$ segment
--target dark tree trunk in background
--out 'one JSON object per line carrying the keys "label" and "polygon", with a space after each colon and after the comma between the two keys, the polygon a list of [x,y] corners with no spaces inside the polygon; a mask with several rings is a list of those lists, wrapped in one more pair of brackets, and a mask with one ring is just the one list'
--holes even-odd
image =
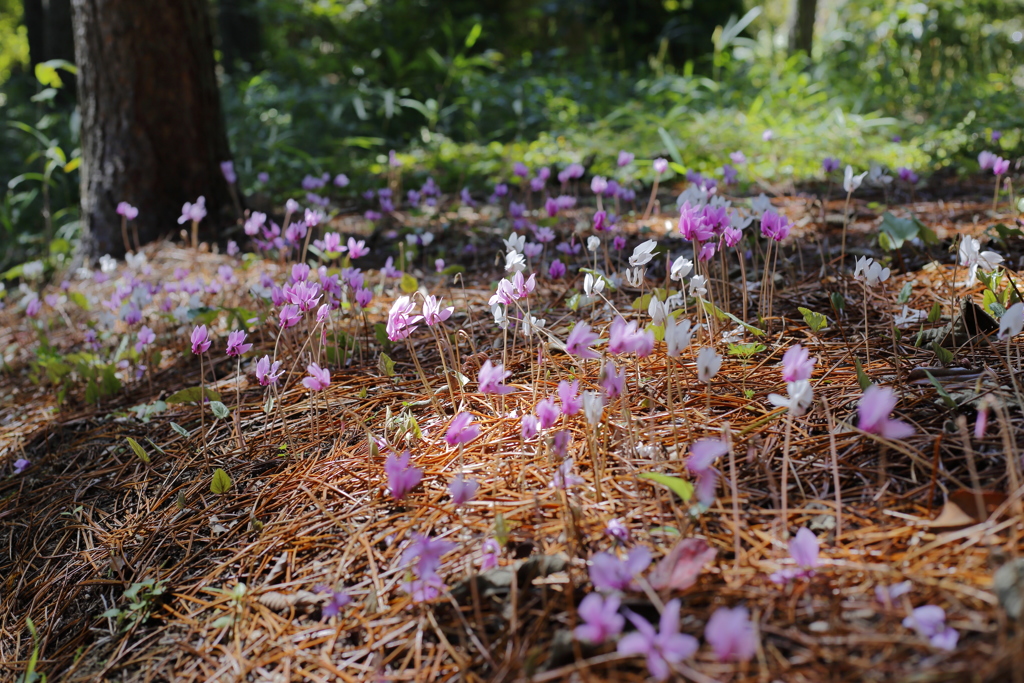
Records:
{"label": "dark tree trunk in background", "polygon": [[262,70],[262,29],[257,6],[253,0],[220,0],[217,4],[218,46],[222,53],[221,62],[227,72],[233,73],[245,64],[252,71]]}
{"label": "dark tree trunk in background", "polygon": [[803,50],[809,57],[812,52],[814,27],[816,15],[817,0],[790,0],[792,4],[792,11],[790,19],[788,45],[790,54]]}
{"label": "dark tree trunk in background", "polygon": [[148,242],[179,229],[177,221],[183,203],[205,195],[209,215],[202,225],[204,231],[233,222],[234,215],[229,190],[218,163],[230,157],[215,71],[208,0],[72,0],[79,83],[82,149],[81,186],[84,245],[89,255],[122,254],[124,250],[116,205],[124,200],[139,208],[137,224],[141,241]]}

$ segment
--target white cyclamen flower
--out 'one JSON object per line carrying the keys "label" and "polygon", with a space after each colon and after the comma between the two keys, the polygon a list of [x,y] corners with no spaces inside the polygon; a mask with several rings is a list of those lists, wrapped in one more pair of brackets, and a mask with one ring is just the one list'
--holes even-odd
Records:
{"label": "white cyclamen flower", "polygon": [[773,393],[768,396],[769,401],[774,405],[778,407],[787,407],[790,413],[797,417],[802,416],[810,406],[813,400],[813,390],[808,380],[801,380],[794,382],[787,383],[788,397]]}
{"label": "white cyclamen flower", "polygon": [[594,391],[585,391],[582,395],[584,413],[587,421],[591,426],[595,426],[600,423],[604,407],[604,396],[600,392]]}
{"label": "white cyclamen flower", "polygon": [[696,275],[690,280],[689,290],[690,296],[704,296],[707,292],[707,278],[701,275]]}
{"label": "white cyclamen flower", "polygon": [[512,232],[508,238],[503,240],[507,251],[513,251],[522,253],[525,245],[526,237],[525,235],[518,235]]}
{"label": "white cyclamen flower", "polygon": [[974,283],[976,273],[979,268],[988,271],[995,269],[1004,260],[1002,256],[992,250],[980,251],[980,240],[969,236],[964,236],[959,247],[960,264],[969,268],[967,283]]}
{"label": "white cyclamen flower", "polygon": [[526,263],[525,258],[521,253],[514,251],[509,251],[506,256],[506,261],[505,268],[506,272],[523,272],[526,268]]}
{"label": "white cyclamen flower", "polygon": [[998,337],[1001,340],[1011,339],[1020,333],[1024,327],[1024,303],[1019,302],[1008,308],[1000,318],[1000,325]]}
{"label": "white cyclamen flower", "polygon": [[633,253],[629,258],[629,265],[635,267],[644,266],[652,260],[653,256],[653,251],[657,246],[656,240],[647,240],[636,247]]}
{"label": "white cyclamen flower", "polygon": [[691,329],[691,323],[687,318],[676,322],[669,320],[665,329],[665,339],[667,346],[667,352],[670,357],[678,357],[681,352],[690,345],[693,333]]}
{"label": "white cyclamen flower", "polygon": [[883,267],[872,259],[868,257],[861,257],[857,260],[854,275],[855,279],[862,280],[870,287],[875,287],[881,282],[887,281],[890,276],[890,269]]}
{"label": "white cyclamen flower", "polygon": [[722,362],[722,357],[711,347],[703,347],[699,353],[696,361],[699,380],[706,383],[710,383],[713,378],[721,368]]}
{"label": "white cyclamen flower", "polygon": [[[25,280],[35,280],[42,276],[44,269],[44,264],[39,260],[34,260],[23,264],[22,269],[22,275]],[[103,272],[109,272],[105,267]],[[114,261],[114,268],[116,268],[116,261]],[[109,254],[105,258],[110,259]]]}
{"label": "white cyclamen flower", "polygon": [[586,273],[584,281],[584,292],[586,296],[590,297],[599,293],[603,290],[605,282],[603,277],[596,277],[590,273]]}
{"label": "white cyclamen flower", "polygon": [[590,236],[587,240],[587,249],[591,252],[596,252],[600,247],[600,238],[596,236]]}
{"label": "white cyclamen flower", "polygon": [[625,270],[625,280],[631,287],[638,288],[642,286],[644,280],[645,268],[641,266]]}
{"label": "white cyclamen flower", "polygon": [[664,324],[671,310],[667,302],[661,302],[656,296],[652,296],[648,307],[648,311],[654,324],[660,326]]}
{"label": "white cyclamen flower", "polygon": [[672,262],[670,273],[670,279],[677,281],[682,281],[691,271],[693,266],[693,262],[684,256],[680,256]]}
{"label": "white cyclamen flower", "polygon": [[868,172],[865,172],[855,176],[851,165],[847,165],[844,175],[844,181],[843,186],[845,191],[849,194],[859,188]]}

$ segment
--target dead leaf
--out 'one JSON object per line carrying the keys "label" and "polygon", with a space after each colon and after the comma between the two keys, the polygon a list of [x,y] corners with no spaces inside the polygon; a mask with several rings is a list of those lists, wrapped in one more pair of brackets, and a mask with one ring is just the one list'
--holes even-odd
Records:
{"label": "dead leaf", "polygon": [[709,547],[705,540],[697,538],[690,538],[679,541],[666,556],[660,560],[650,574],[649,581],[652,587],[656,590],[674,589],[679,590],[684,590],[694,585],[704,565],[714,559],[717,553],[715,549]]}
{"label": "dead leaf", "polygon": [[984,511],[978,511],[975,493],[966,489],[962,489],[949,494],[949,500],[953,502],[978,523],[984,521],[1001,505],[1006,501],[1007,497],[1005,493],[998,491],[981,491],[981,496]]}
{"label": "dead leaf", "polygon": [[976,523],[975,519],[966,513],[956,504],[947,500],[936,519],[928,522],[926,526],[933,529],[956,529],[974,525]]}
{"label": "dead leaf", "polygon": [[262,594],[258,599],[259,603],[274,611],[281,612],[294,608],[312,607],[321,603],[328,596],[311,592],[309,591],[301,590],[294,593],[287,594],[276,591],[272,591]]}

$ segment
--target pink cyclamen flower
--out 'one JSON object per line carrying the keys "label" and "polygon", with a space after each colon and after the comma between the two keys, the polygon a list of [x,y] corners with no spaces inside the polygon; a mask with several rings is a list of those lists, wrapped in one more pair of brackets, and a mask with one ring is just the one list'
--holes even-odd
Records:
{"label": "pink cyclamen flower", "polygon": [[178,224],[184,224],[190,222],[198,222],[202,220],[206,217],[207,213],[204,196],[200,196],[195,203],[185,202],[183,206],[181,215],[178,219]]}
{"label": "pink cyclamen flower", "polygon": [[127,202],[121,202],[117,205],[116,212],[127,220],[133,220],[137,217],[139,212],[138,209]]}
{"label": "pink cyclamen flower", "polygon": [[631,537],[630,531],[621,520],[617,518],[613,518],[607,523],[604,532],[608,536],[620,543],[627,543]]}
{"label": "pink cyclamen flower", "polygon": [[481,571],[486,571],[497,566],[501,547],[495,539],[489,538],[484,541],[482,548],[482,556],[479,563]]}
{"label": "pink cyclamen flower", "polygon": [[302,314],[298,306],[293,304],[284,305],[279,313],[279,324],[282,329],[287,329],[297,324],[302,319]]}
{"label": "pink cyclamen flower", "polygon": [[693,443],[690,448],[691,455],[687,460],[686,465],[687,469],[694,473],[699,473],[711,467],[716,459],[728,453],[728,446],[726,442],[720,439],[702,439]]}
{"label": "pink cyclamen flower", "polygon": [[514,388],[506,386],[502,383],[512,372],[504,370],[503,364],[492,364],[488,359],[481,368],[478,375],[479,392],[486,394],[497,394],[501,395],[513,392]]}
{"label": "pink cyclamen flower", "polygon": [[749,661],[757,651],[757,635],[753,624],[750,620],[748,610],[742,606],[731,609],[723,607],[716,610],[705,626],[705,638],[714,651],[716,659],[721,662],[730,661]]}
{"label": "pink cyclamen flower", "polygon": [[454,311],[454,307],[441,308],[441,301],[443,300],[432,295],[425,297],[422,305],[423,317],[424,322],[429,326],[435,325],[448,319]]}
{"label": "pink cyclamen flower", "polygon": [[574,458],[566,458],[556,470],[553,476],[551,484],[551,488],[566,490],[574,486],[583,484],[584,480],[573,472],[574,462]]}
{"label": "pink cyclamen flower", "polygon": [[347,242],[347,246],[349,257],[352,259],[360,258],[369,254],[371,250],[365,246],[365,240],[356,241],[354,238],[350,237]]}
{"label": "pink cyclamen flower", "polygon": [[227,356],[239,356],[249,351],[254,346],[250,343],[244,343],[246,338],[246,333],[241,330],[235,330],[229,333],[226,352]]}
{"label": "pink cyclamen flower", "polygon": [[208,331],[206,325],[195,326],[190,336],[192,352],[197,355],[204,353],[210,348],[212,342],[209,338]]}
{"label": "pink cyclamen flower", "polygon": [[699,644],[695,637],[679,633],[679,623],[680,599],[674,599],[666,604],[661,615],[658,631],[643,618],[631,612],[625,614],[638,630],[625,635],[618,643],[617,650],[620,655],[644,655],[649,672],[655,679],[666,680],[671,672],[671,664],[677,664],[690,657],[697,651]]}
{"label": "pink cyclamen flower", "polygon": [[473,415],[468,412],[461,412],[452,420],[444,438],[449,446],[455,446],[471,442],[479,436],[480,432],[479,425],[473,423]]}
{"label": "pink cyclamen flower", "polygon": [[521,420],[521,433],[524,440],[531,440],[537,436],[539,429],[539,422],[536,416],[532,414],[525,414]]}
{"label": "pink cyclamen flower", "polygon": [[810,357],[809,351],[801,346],[800,344],[796,344],[788,349],[782,358],[783,371],[782,375],[783,379],[787,383],[810,379],[816,359]]}
{"label": "pink cyclamen flower", "polygon": [[595,554],[591,560],[589,571],[591,582],[596,590],[608,592],[617,591],[626,592],[634,586],[634,578],[644,572],[651,563],[651,553],[645,546],[638,546],[630,551],[625,558],[621,559],[612,553],[604,552]]}
{"label": "pink cyclamen flower", "polygon": [[422,471],[410,465],[411,455],[408,450],[399,457],[390,454],[386,459],[384,467],[388,480],[389,492],[395,500],[401,500],[413,489],[419,484],[422,478]]}
{"label": "pink cyclamen flower", "polygon": [[362,309],[366,308],[372,300],[373,296],[372,290],[364,288],[356,289],[355,296],[355,300],[358,307]]}
{"label": "pink cyclamen flower", "polygon": [[136,351],[140,353],[142,349],[155,341],[155,333],[148,326],[144,325],[139,331],[137,335]]}
{"label": "pink cyclamen flower", "polygon": [[31,461],[27,459],[23,458],[18,458],[14,463],[14,474],[20,474],[24,472],[27,468],[31,466]]}
{"label": "pink cyclamen flower", "polygon": [[220,162],[220,167],[222,174],[227,182],[232,185],[237,182],[237,176],[235,171],[233,162],[231,160]]}
{"label": "pink cyclamen flower", "polygon": [[620,371],[610,359],[602,368],[599,380],[599,384],[604,390],[611,400],[621,395],[624,389],[625,377],[626,370],[624,368]]}
{"label": "pink cyclamen flower", "polygon": [[423,316],[413,314],[415,306],[409,296],[402,296],[395,300],[389,312],[386,330],[390,341],[399,341],[410,336]]}
{"label": "pink cyclamen flower", "polygon": [[319,391],[327,388],[330,384],[330,373],[328,369],[322,368],[316,363],[311,363],[306,369],[309,375],[302,380],[302,384],[311,391]]}
{"label": "pink cyclamen flower", "polygon": [[537,403],[535,411],[542,429],[548,429],[556,423],[561,413],[552,396]]}
{"label": "pink cyclamen flower", "polygon": [[620,151],[617,158],[617,166],[622,167],[626,166],[634,161],[635,155],[631,153],[624,151]]}
{"label": "pink cyclamen flower", "polygon": [[471,479],[467,479],[460,473],[449,483],[449,490],[452,497],[452,501],[454,505],[459,506],[474,498],[479,488],[479,483]]}
{"label": "pink cyclamen flower", "polygon": [[589,324],[581,321],[576,324],[569,334],[565,344],[566,352],[582,359],[597,359],[601,357],[596,351],[590,348],[599,338],[598,334],[592,332]]}
{"label": "pink cyclamen flower", "polygon": [[652,164],[653,169],[656,173],[660,175],[665,173],[668,169],[669,165],[667,160],[659,157],[654,160]]}
{"label": "pink cyclamen flower", "polygon": [[915,430],[911,425],[899,420],[892,419],[888,417],[897,403],[897,396],[891,388],[878,385],[872,385],[864,393],[858,405],[858,428],[866,432],[878,435],[888,439],[899,439],[906,438],[914,434]]}
{"label": "pink cyclamen flower", "polygon": [[762,215],[761,232],[763,237],[769,238],[777,242],[784,240],[789,234],[791,226],[790,221],[773,210],[768,210]]}
{"label": "pink cyclamen flower", "polygon": [[816,535],[806,527],[802,527],[789,543],[789,550],[791,557],[798,568],[787,568],[774,573],[769,577],[772,582],[782,584],[797,578],[808,578],[814,574],[814,569],[819,565],[819,545]]}
{"label": "pink cyclamen flower", "polygon": [[998,158],[995,154],[987,150],[983,150],[978,156],[978,160],[981,170],[988,170],[992,168],[996,159]]}
{"label": "pink cyclamen flower", "polygon": [[993,174],[999,176],[1004,174],[1008,171],[1010,163],[1009,160],[997,156],[993,164],[992,171],[993,169]]}
{"label": "pink cyclamen flower", "polygon": [[573,380],[571,383],[565,380],[561,380],[558,385],[557,392],[561,405],[561,412],[568,416],[574,415],[583,407],[582,398],[578,396],[579,384],[579,380]]}
{"label": "pink cyclamen flower", "polygon": [[954,629],[945,625],[946,613],[941,607],[934,605],[924,605],[913,610],[912,614],[903,620],[903,627],[915,629],[921,637],[928,638],[933,647],[948,651],[955,650],[958,640],[959,633]]}
{"label": "pink cyclamen flower", "polygon": [[261,386],[275,385],[282,373],[281,369],[282,361],[274,361],[272,364],[269,356],[266,355],[258,360],[255,367],[255,374]]}
{"label": "pink cyclamen flower", "polygon": [[595,645],[599,645],[618,636],[621,632],[626,619],[618,613],[621,602],[620,596],[614,595],[603,598],[599,593],[590,593],[581,602],[577,609],[577,613],[583,622],[574,629],[574,637],[578,640]]}
{"label": "pink cyclamen flower", "polygon": [[[316,316],[316,320],[318,324],[323,324],[329,319],[330,315],[330,305],[325,303],[318,308]],[[326,334],[326,329],[323,333]]]}

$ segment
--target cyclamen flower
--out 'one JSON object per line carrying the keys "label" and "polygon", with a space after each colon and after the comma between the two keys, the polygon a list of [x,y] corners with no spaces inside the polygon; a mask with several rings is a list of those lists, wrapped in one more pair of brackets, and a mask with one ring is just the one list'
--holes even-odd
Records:
{"label": "cyclamen flower", "polygon": [[210,347],[212,342],[209,338],[206,325],[195,326],[190,336],[192,352],[197,355],[205,353]]}
{"label": "cyclamen flower", "polygon": [[188,222],[199,222],[205,218],[207,214],[204,196],[200,196],[195,203],[185,202],[183,206],[181,215],[178,219],[178,224],[184,224]]}
{"label": "cyclamen flower", "polygon": [[604,531],[605,535],[610,537],[621,543],[627,543],[630,539],[631,536],[629,530],[621,520],[617,518],[613,518],[607,523]]}
{"label": "cyclamen flower", "polygon": [[978,159],[979,165],[981,170],[988,170],[992,168],[995,162],[998,157],[993,153],[987,150],[984,150],[979,154]]}
{"label": "cyclamen flower", "polygon": [[322,368],[316,363],[312,363],[305,368],[310,375],[302,379],[302,384],[311,391],[320,391],[327,388],[330,384],[330,373],[328,369]]}
{"label": "cyclamen flower", "polygon": [[855,266],[854,278],[863,281],[868,287],[875,287],[880,283],[888,280],[891,272],[889,268],[883,268],[881,264],[868,257],[861,257],[857,259]]}
{"label": "cyclamen flower", "polygon": [[757,635],[753,623],[750,622],[748,609],[741,607],[731,609],[723,607],[716,610],[705,626],[705,639],[711,646],[718,662],[733,661],[749,661],[757,651]]}
{"label": "cyclamen flower", "polygon": [[386,458],[384,469],[388,479],[388,486],[391,496],[396,500],[401,500],[413,489],[419,484],[422,478],[422,471],[410,465],[411,455],[409,451],[405,451],[399,458],[392,454]]}
{"label": "cyclamen flower", "polygon": [[399,341],[410,336],[423,316],[413,314],[415,306],[409,296],[402,296],[395,300],[389,312],[386,328],[388,338],[392,341]]}
{"label": "cyclamen flower", "polygon": [[785,382],[792,382],[810,379],[816,359],[810,357],[809,351],[801,346],[800,344],[796,344],[788,349],[784,355],[782,360],[783,370],[782,377]]}
{"label": "cyclamen flower", "polygon": [[913,610],[912,614],[905,618],[902,623],[904,627],[914,629],[922,638],[928,638],[934,648],[950,651],[955,650],[958,640],[958,633],[955,629],[945,626],[946,613],[941,607],[934,605],[924,605]]}
{"label": "cyclamen flower", "polygon": [[351,259],[356,259],[368,255],[370,252],[369,248],[365,247],[365,241],[361,240],[357,241],[354,238],[350,237],[347,243],[348,254]]}
{"label": "cyclamen flower", "polygon": [[964,235],[961,241],[959,249],[960,265],[969,267],[967,284],[973,284],[978,268],[989,271],[994,269],[1004,261],[1003,257],[997,253],[989,250],[981,251],[979,239]]}
{"label": "cyclamen flower", "polygon": [[539,431],[539,422],[536,416],[532,414],[525,414],[521,420],[521,433],[524,440],[530,440],[536,437]]}
{"label": "cyclamen flower", "polygon": [[439,596],[445,585],[437,574],[443,555],[455,549],[456,543],[439,539],[435,539],[413,532],[411,542],[404,552],[401,559],[402,563],[407,565],[412,564],[412,571],[417,579],[403,584],[403,588],[410,594],[414,602],[422,602],[434,599]]}
{"label": "cyclamen flower", "polygon": [[768,210],[762,215],[761,232],[762,236],[773,240],[779,242],[785,239],[789,234],[791,225],[788,219],[772,210]]}
{"label": "cyclamen flower", "polygon": [[481,368],[478,375],[479,392],[486,394],[496,394],[501,395],[513,392],[514,388],[503,385],[504,379],[511,375],[511,371],[506,371],[502,364],[493,364],[488,359]]}
{"label": "cyclamen flower", "polygon": [[608,360],[602,368],[599,379],[599,384],[610,399],[614,399],[623,393],[625,383],[626,371],[624,367],[620,372],[613,362]]}
{"label": "cyclamen flower", "polygon": [[27,468],[31,466],[31,461],[27,459],[23,458],[18,458],[14,463],[13,473],[17,475],[23,473]]}
{"label": "cyclamen flower", "polygon": [[653,251],[657,246],[656,240],[648,240],[636,246],[633,253],[628,260],[630,266],[635,267],[644,266],[652,260],[653,256]]}
{"label": "cyclamen flower", "polygon": [[449,489],[452,499],[452,503],[456,506],[460,506],[474,498],[479,488],[479,483],[474,480],[467,480],[460,472],[449,484]]}
{"label": "cyclamen flower", "polygon": [[479,564],[482,572],[496,567],[498,563],[498,557],[502,548],[495,539],[489,538],[484,541],[482,548],[482,556]]}
{"label": "cyclamen flower", "polygon": [[698,378],[701,382],[709,383],[721,368],[722,362],[722,357],[711,347],[703,347],[699,353],[696,361]]}
{"label": "cyclamen flower", "polygon": [[582,398],[577,396],[579,385],[579,380],[573,380],[571,383],[565,380],[561,380],[558,385],[557,392],[561,405],[561,412],[569,417],[579,412],[582,406]]}
{"label": "cyclamen flower", "polygon": [[246,338],[246,333],[241,330],[236,330],[229,333],[226,352],[227,356],[239,356],[249,351],[252,347],[252,343],[244,343]]}
{"label": "cyclamen flower", "polygon": [[445,436],[445,440],[449,446],[455,446],[467,443],[477,438],[480,433],[479,425],[473,424],[473,414],[466,412],[462,412],[455,417],[450,424]]}
{"label": "cyclamen flower", "polygon": [[583,623],[575,628],[573,632],[575,639],[595,645],[599,645],[619,635],[623,628],[626,619],[618,613],[621,602],[619,596],[614,595],[603,598],[599,593],[590,593],[583,599],[578,607],[577,612]]}
{"label": "cyclamen flower", "polygon": [[703,213],[699,208],[695,206],[691,207],[690,202],[686,201],[680,208],[680,218],[678,222],[678,229],[683,238],[690,241],[699,242],[706,242],[714,236],[712,228],[705,223]]}
{"label": "cyclamen flower", "polygon": [[774,393],[769,394],[768,398],[771,403],[777,407],[786,407],[791,414],[796,417],[802,416],[810,406],[813,400],[813,390],[808,380],[800,380],[787,383],[787,396],[782,396],[778,394]]}
{"label": "cyclamen flower", "polygon": [[328,597],[321,609],[321,614],[324,619],[328,619],[339,614],[343,608],[352,602],[351,597],[346,593],[342,591],[335,591],[326,586],[320,585],[313,588],[317,592],[321,593],[325,592],[329,593]]}
{"label": "cyclamen flower", "polygon": [[625,614],[638,630],[627,634],[618,642],[617,653],[625,655],[644,655],[649,672],[655,679],[666,680],[671,672],[671,664],[677,664],[690,657],[697,651],[699,644],[694,637],[679,633],[679,623],[680,599],[674,599],[666,604],[661,615],[658,631],[643,618],[631,612]]}
{"label": "cyclamen flower", "polygon": [[558,489],[566,490],[572,487],[584,484],[584,480],[573,472],[574,462],[574,458],[566,458],[556,470],[552,478],[551,487]]}
{"label": "cyclamen flower", "polygon": [[556,423],[561,414],[559,409],[555,402],[553,397],[549,397],[541,401],[536,406],[535,410],[541,429],[548,429]]}
{"label": "cyclamen flower", "polygon": [[845,167],[843,186],[845,191],[849,194],[853,192],[860,187],[864,179],[868,174],[868,172],[864,172],[858,175],[854,175],[852,166],[848,165]]}
{"label": "cyclamen flower", "polygon": [[1024,302],[1018,302],[1006,310],[999,320],[1000,325],[998,335],[998,340],[1009,340],[1021,333],[1024,328]]}
{"label": "cyclamen flower", "polygon": [[596,351],[590,348],[599,338],[598,334],[592,332],[590,326],[586,323],[581,321],[577,323],[570,332],[565,344],[566,352],[582,359],[597,359],[601,357]]}
{"label": "cyclamen flower", "polygon": [[625,237],[621,235],[618,235],[613,238],[613,248],[617,251],[622,251],[626,245],[626,241]]}
{"label": "cyclamen flower", "polygon": [[654,160],[652,164],[653,169],[656,173],[660,175],[665,173],[668,169],[669,165],[667,160],[659,157]]}
{"label": "cyclamen flower", "polygon": [[431,295],[426,297],[423,302],[423,319],[429,327],[435,325],[448,319],[454,311],[454,307],[441,308],[441,299]]}
{"label": "cyclamen flower", "polygon": [[257,361],[255,368],[255,374],[261,386],[267,386],[272,384],[276,384],[282,373],[280,369],[282,365],[282,361],[276,361],[271,364],[270,357],[266,355]]}
{"label": "cyclamen flower", "polygon": [[827,175],[838,169],[840,165],[840,163],[838,159],[830,157],[826,157],[822,163],[823,170],[825,173]]}
{"label": "cyclamen flower", "polygon": [[692,337],[691,322],[687,319],[680,320],[675,323],[670,319],[666,321],[664,336],[667,347],[667,354],[671,357],[678,357],[682,351],[690,345]]}
{"label": "cyclamen flower", "polygon": [[116,213],[122,216],[129,221],[133,220],[137,217],[139,212],[138,209],[127,202],[120,202],[117,206]]}
{"label": "cyclamen flower", "polygon": [[549,265],[548,276],[552,279],[559,279],[566,274],[566,267],[560,260],[556,259]]}
{"label": "cyclamen flower", "polygon": [[795,569],[787,568],[774,573],[770,576],[770,580],[775,583],[782,584],[797,578],[808,578],[814,574],[814,569],[819,565],[819,544],[816,535],[806,527],[802,527],[789,543],[789,550],[791,557],[797,566]]}
{"label": "cyclamen flower", "polygon": [[283,306],[279,314],[279,324],[282,329],[287,329],[294,326],[301,320],[302,316],[298,306],[291,304]]}
{"label": "cyclamen flower", "polygon": [[141,352],[144,347],[155,341],[155,334],[149,327],[144,325],[139,331],[137,335],[137,342],[135,346],[137,352]]}
{"label": "cyclamen flower", "polygon": [[999,176],[1004,175],[1008,171],[1010,163],[1007,159],[997,156],[993,162],[992,170],[994,175]]}
{"label": "cyclamen flower", "polygon": [[891,388],[872,384],[864,393],[858,405],[858,428],[863,431],[881,436],[888,439],[902,439],[913,435],[916,431],[911,425],[899,420],[892,419],[888,417],[897,403],[896,393]]}
{"label": "cyclamen flower", "polygon": [[588,423],[592,426],[596,426],[600,423],[605,403],[604,395],[599,392],[593,391],[588,391],[583,393],[583,410]]}

